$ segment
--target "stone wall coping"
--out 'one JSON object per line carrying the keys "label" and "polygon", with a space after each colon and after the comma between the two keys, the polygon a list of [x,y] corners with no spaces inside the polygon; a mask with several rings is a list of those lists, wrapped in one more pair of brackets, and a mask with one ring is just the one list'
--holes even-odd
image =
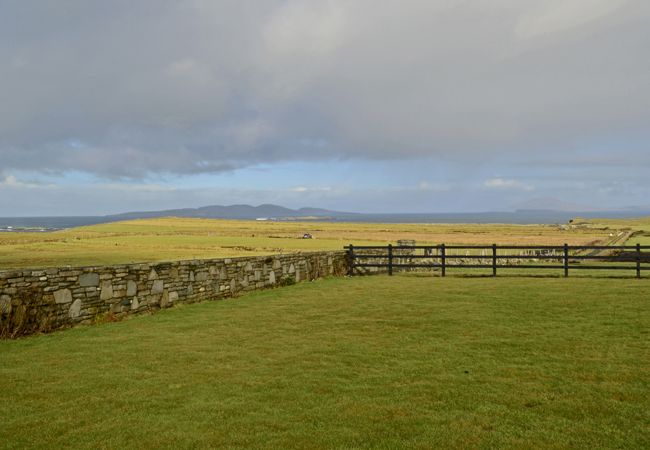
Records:
{"label": "stone wall coping", "polygon": [[256,259],[264,259],[276,257],[285,257],[305,255],[322,255],[326,254],[339,255],[347,252],[347,250],[340,250],[304,251],[299,251],[287,253],[274,253],[270,254],[232,257],[226,257],[203,259],[177,260],[165,260],[153,262],[141,262],[110,264],[105,265],[71,266],[67,265],[61,266],[55,266],[0,269],[0,277],[5,278],[12,276],[23,276],[22,274],[28,272],[44,272],[50,270],[77,270],[85,272],[91,272],[100,271],[106,269],[135,268],[139,265],[141,270],[147,270],[153,267],[161,265],[190,263],[188,264],[199,264],[224,262],[228,260],[232,262],[243,261],[248,261]]}

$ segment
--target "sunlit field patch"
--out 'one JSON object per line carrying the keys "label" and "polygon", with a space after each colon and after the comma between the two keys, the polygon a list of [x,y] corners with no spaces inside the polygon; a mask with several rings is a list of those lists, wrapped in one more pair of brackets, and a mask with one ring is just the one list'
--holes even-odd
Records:
{"label": "sunlit field patch", "polygon": [[[560,245],[566,242],[571,245],[584,245],[608,241],[613,230],[592,226],[571,228],[547,225],[407,224],[386,224],[311,222],[269,222],[167,218],[112,223],[49,233],[0,233],[0,268],[42,267],[68,265],[78,266],[188,259],[196,259],[262,255],[297,251],[340,250],[346,245],[384,245],[402,239],[411,239],[421,244],[477,244]],[[312,234],[315,239],[301,239],[306,232]]]}

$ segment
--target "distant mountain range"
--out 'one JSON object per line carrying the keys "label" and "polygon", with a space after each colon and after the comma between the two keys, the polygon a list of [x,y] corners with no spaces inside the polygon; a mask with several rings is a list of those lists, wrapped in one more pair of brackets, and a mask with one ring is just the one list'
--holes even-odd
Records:
{"label": "distant mountain range", "polygon": [[166,217],[233,219],[253,220],[259,219],[287,221],[292,220],[313,220],[347,222],[388,223],[458,223],[493,224],[497,223],[512,224],[553,224],[566,223],[574,217],[593,218],[624,218],[650,216],[650,207],[628,207],[615,210],[602,210],[569,204],[553,199],[535,199],[519,205],[515,211],[473,212],[463,213],[415,213],[409,214],[397,213],[374,214],[345,212],[309,207],[293,209],[271,204],[265,204],[257,206],[245,205],[213,205],[205,207],[133,212],[105,216],[71,217],[21,217],[0,218],[0,231],[7,231],[25,228],[48,230],[74,227],[127,220]]}
{"label": "distant mountain range", "polygon": [[189,208],[142,212],[129,212],[121,214],[106,216],[112,220],[126,220],[144,218],[171,217],[206,218],[239,219],[259,219],[257,218],[276,219],[299,218],[309,217],[330,218],[354,215],[354,213],[350,213],[334,211],[324,209],[307,207],[298,209],[293,209],[271,204],[265,204],[257,206],[244,205],[232,205],[228,206],[216,205],[206,206],[198,208]]}
{"label": "distant mountain range", "polygon": [[271,204],[264,204],[259,206],[243,205],[231,205],[227,206],[215,205],[196,208],[186,208],[155,211],[138,211],[102,216],[14,217],[0,217],[0,231],[10,231],[28,228],[37,231],[47,231],[55,229],[68,228],[127,220],[167,217],[233,219],[252,220],[256,219],[279,220],[350,220],[358,214],[308,207],[297,209],[293,209]]}

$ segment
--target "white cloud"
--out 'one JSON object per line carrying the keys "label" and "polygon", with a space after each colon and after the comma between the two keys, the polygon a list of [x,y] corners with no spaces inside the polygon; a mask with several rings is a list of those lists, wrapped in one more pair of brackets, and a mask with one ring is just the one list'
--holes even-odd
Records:
{"label": "white cloud", "polygon": [[315,192],[328,192],[332,191],[332,188],[328,186],[320,187],[311,187],[299,186],[291,189],[292,192],[300,193]]}
{"label": "white cloud", "polygon": [[43,184],[30,181],[25,181],[19,180],[16,176],[12,175],[5,175],[4,178],[0,180],[0,188],[23,189],[46,188],[52,188],[56,185],[48,184]]}
{"label": "white cloud", "polygon": [[484,182],[484,187],[491,189],[502,189],[515,190],[532,191],[535,189],[534,186],[527,184],[517,180],[511,179],[506,179],[499,177],[489,179]]}
{"label": "white cloud", "polygon": [[22,183],[21,183],[17,180],[15,176],[10,175],[6,175],[2,181],[0,181],[0,186],[9,187],[14,187],[21,186]]}
{"label": "white cloud", "polygon": [[261,75],[268,77],[262,84],[261,97],[285,101],[301,95],[307,84],[327,68],[328,63],[332,63],[337,50],[343,44],[345,36],[345,3],[337,1],[325,1],[307,2],[300,0],[289,0],[276,9],[264,25],[262,31],[262,44],[260,48],[259,59]]}
{"label": "white cloud", "polygon": [[539,3],[539,7],[533,8],[522,17],[516,26],[515,33],[521,38],[529,38],[567,31],[586,25],[605,18],[628,4],[628,0],[547,0]]}

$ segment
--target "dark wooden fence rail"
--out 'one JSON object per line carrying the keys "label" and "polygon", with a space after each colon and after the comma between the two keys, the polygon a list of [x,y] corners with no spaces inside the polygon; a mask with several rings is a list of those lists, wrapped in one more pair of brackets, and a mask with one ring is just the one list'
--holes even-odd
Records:
{"label": "dark wooden fence rail", "polygon": [[[566,244],[559,246],[542,245],[538,246],[499,246],[495,244],[488,246],[441,245],[430,246],[347,246],[349,262],[349,275],[354,275],[357,269],[367,268],[384,269],[391,276],[396,269],[412,269],[419,268],[440,269],[442,277],[446,275],[447,270],[455,268],[475,268],[492,269],[492,275],[496,277],[498,268],[519,269],[562,269],[565,277],[569,277],[569,270],[579,269],[602,270],[620,270],[635,271],[637,279],[641,277],[641,271],[650,270],[650,246],[571,246]],[[597,261],[600,263],[582,264],[583,261]],[[458,251],[466,251],[465,255],[457,254]],[[531,261],[535,264],[526,264],[525,261]],[[620,263],[634,263],[634,265],[626,265]],[[557,261],[561,264],[551,264]]]}

